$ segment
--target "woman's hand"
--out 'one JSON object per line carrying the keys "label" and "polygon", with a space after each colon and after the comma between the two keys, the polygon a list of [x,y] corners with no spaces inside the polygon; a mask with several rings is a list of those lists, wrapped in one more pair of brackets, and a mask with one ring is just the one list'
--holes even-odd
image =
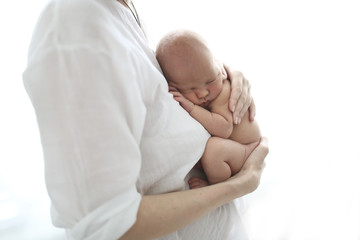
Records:
{"label": "woman's hand", "polygon": [[[265,163],[265,158],[269,151],[267,138],[262,137],[259,144],[250,155],[239,172],[232,177],[228,181],[232,181],[242,194],[245,189],[245,193],[250,193],[256,190],[260,183],[261,176],[264,168],[266,164]],[[245,180],[245,185],[244,183]]]}
{"label": "woman's hand", "polygon": [[252,97],[250,93],[251,87],[249,81],[245,78],[241,72],[231,69],[228,65],[223,64],[225,70],[231,83],[231,93],[229,103],[229,108],[233,115],[233,120],[234,124],[239,124],[245,114],[249,109],[249,121],[253,121],[255,117],[256,111],[255,105]]}

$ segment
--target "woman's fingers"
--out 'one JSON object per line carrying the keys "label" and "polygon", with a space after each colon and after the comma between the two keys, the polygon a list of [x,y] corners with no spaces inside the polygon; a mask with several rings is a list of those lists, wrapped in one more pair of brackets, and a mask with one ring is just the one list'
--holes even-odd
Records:
{"label": "woman's fingers", "polygon": [[[225,70],[231,83],[231,92],[229,102],[229,108],[233,115],[233,120],[234,124],[240,124],[241,120],[248,110],[251,105],[252,107],[250,110],[254,110],[254,105],[252,106],[252,97],[250,93],[251,86],[249,82],[243,75],[240,71],[233,70],[227,65],[223,64]],[[250,121],[254,120],[255,115],[255,111],[250,112]]]}
{"label": "woman's fingers", "polygon": [[245,114],[248,110],[250,105],[251,105],[252,99],[250,92],[251,87],[248,81],[244,78],[243,77],[244,80],[243,87],[235,110],[233,114],[233,118],[236,119],[235,124],[239,124],[241,121],[241,120]]}
{"label": "woman's fingers", "polygon": [[246,161],[243,166],[244,170],[245,170],[249,167],[255,167],[255,169],[263,169],[265,166],[265,159],[268,154],[269,150],[268,144],[268,140],[266,137],[262,137],[259,144],[250,155]]}
{"label": "woman's fingers", "polygon": [[249,107],[249,119],[250,121],[254,121],[256,113],[256,106],[253,99],[252,99],[251,103]]}
{"label": "woman's fingers", "polygon": [[237,71],[233,71],[230,67],[225,64],[223,64],[225,70],[231,83],[231,92],[229,102],[229,108],[232,113],[236,112],[236,107],[238,103],[240,96],[242,92],[242,81],[243,76],[242,76],[241,72]]}
{"label": "woman's fingers", "polygon": [[[262,138],[259,144],[250,155],[239,172],[233,176],[230,180],[238,183],[242,183],[246,182],[246,189],[242,189],[239,185],[239,190],[244,190],[248,193],[255,191],[259,185],[263,170],[265,166],[265,159],[269,151],[267,138],[263,137]],[[240,184],[243,188],[245,186]]]}

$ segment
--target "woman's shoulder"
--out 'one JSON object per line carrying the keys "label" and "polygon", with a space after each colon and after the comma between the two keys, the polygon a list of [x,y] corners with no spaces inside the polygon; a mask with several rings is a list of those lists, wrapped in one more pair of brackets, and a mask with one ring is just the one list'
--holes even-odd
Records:
{"label": "woman's shoulder", "polygon": [[[69,0],[51,0],[45,7],[39,19],[39,23],[47,24],[58,30],[67,30],[74,34],[78,33],[85,34],[93,33],[94,27],[98,28],[109,24],[114,20],[114,16],[118,16],[115,6],[116,2],[108,0]],[[72,37],[70,35],[66,37]]]}
{"label": "woman's shoulder", "polygon": [[110,46],[118,45],[120,48],[122,43],[119,38],[121,32],[125,33],[124,28],[125,28],[120,15],[117,10],[119,4],[115,1],[105,0],[51,0],[44,8],[40,16],[34,29],[29,51],[29,55],[31,55],[39,50],[50,49],[62,47],[70,48],[87,47],[93,49],[106,51]]}
{"label": "woman's shoulder", "polygon": [[[41,17],[50,18],[54,20],[58,19],[67,22],[74,20],[84,20],[89,21],[102,15],[102,14],[106,14],[106,9],[110,8],[109,0],[94,0],[90,1],[86,0],[50,0],[44,7],[42,12]],[[77,24],[77,22],[73,22],[73,24]],[[89,16],[93,16],[90,19]]]}

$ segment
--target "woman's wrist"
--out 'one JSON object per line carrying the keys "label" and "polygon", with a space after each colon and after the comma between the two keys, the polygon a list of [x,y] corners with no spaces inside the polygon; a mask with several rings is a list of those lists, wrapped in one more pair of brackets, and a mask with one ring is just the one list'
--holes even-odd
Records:
{"label": "woman's wrist", "polygon": [[231,194],[232,195],[230,200],[232,200],[246,195],[252,192],[256,189],[254,186],[256,184],[253,177],[252,178],[253,173],[249,170],[250,171],[242,172],[242,174],[236,175],[230,178],[226,181],[224,183],[228,185],[229,190]]}
{"label": "woman's wrist", "polygon": [[262,137],[259,144],[255,149],[250,155],[244,164],[241,170],[236,174],[227,180],[235,193],[236,191],[238,195],[237,197],[241,197],[254,191],[258,188],[262,174],[262,172],[265,166],[265,159],[269,151],[267,138]]}

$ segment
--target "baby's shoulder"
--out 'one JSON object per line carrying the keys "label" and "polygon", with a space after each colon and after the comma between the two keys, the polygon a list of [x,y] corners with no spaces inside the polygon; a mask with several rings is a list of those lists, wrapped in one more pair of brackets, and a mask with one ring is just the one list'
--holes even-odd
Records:
{"label": "baby's shoulder", "polygon": [[230,96],[230,92],[231,88],[229,80],[225,80],[223,84],[223,85],[222,89],[220,93],[209,105],[209,107],[210,109],[214,107],[215,106],[223,105],[228,103]]}

